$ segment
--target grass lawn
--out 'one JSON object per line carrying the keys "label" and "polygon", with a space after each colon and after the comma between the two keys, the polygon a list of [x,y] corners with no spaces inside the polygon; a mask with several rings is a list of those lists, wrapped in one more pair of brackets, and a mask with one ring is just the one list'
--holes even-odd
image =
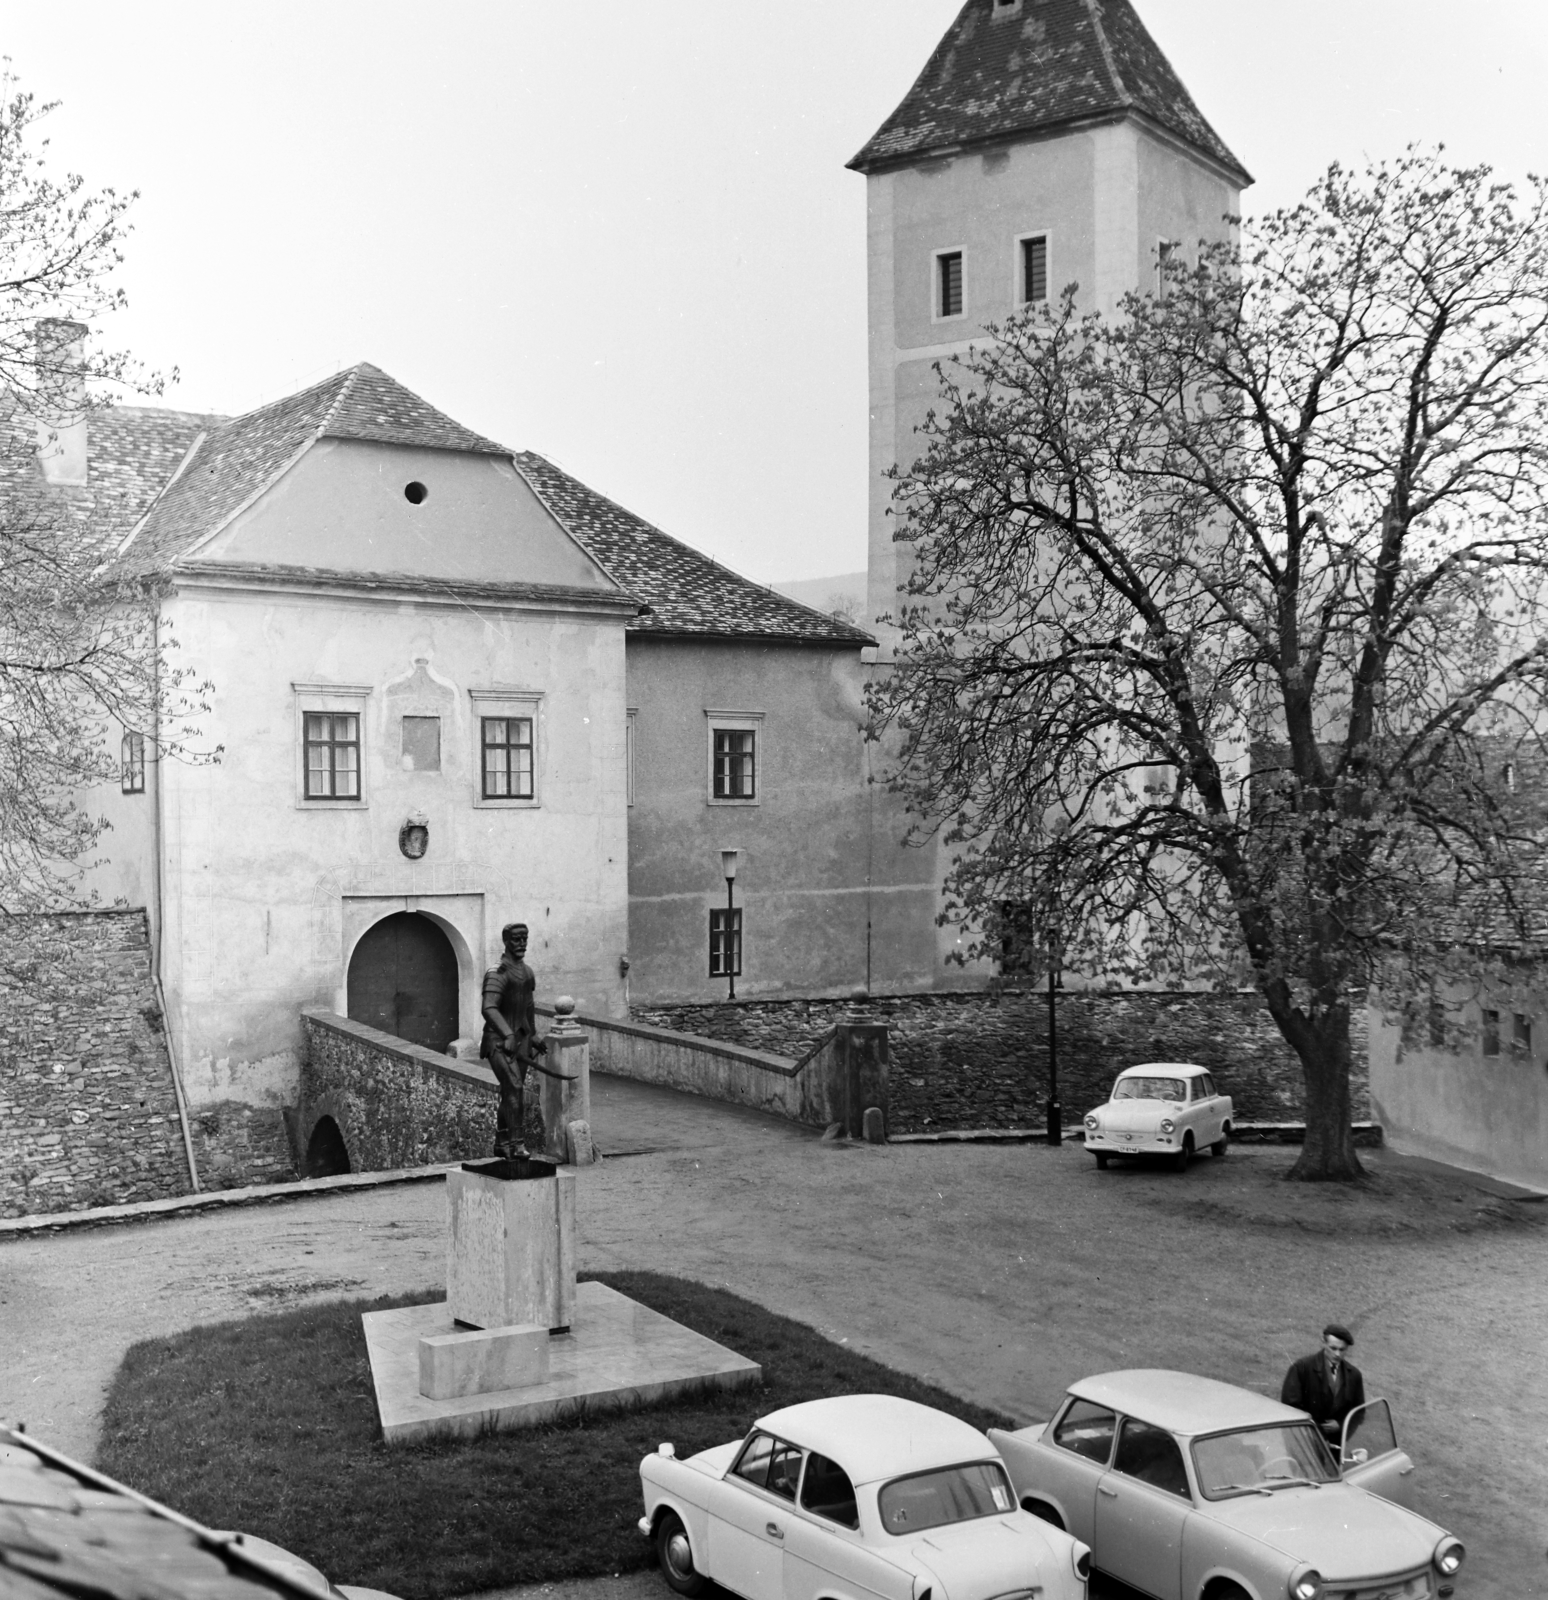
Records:
{"label": "grass lawn", "polygon": [[409,1600],[426,1600],[512,1584],[617,1572],[648,1564],[649,1548],[634,1526],[642,1511],[637,1462],[667,1438],[683,1456],[742,1434],[757,1416],[797,1401],[845,1392],[887,1392],[948,1410],[980,1428],[1010,1425],[1006,1419],[834,1344],[811,1329],[723,1290],[649,1272],[595,1275],[616,1289],[761,1363],[763,1388],[662,1405],[606,1418],[465,1442],[389,1447],[380,1440],[360,1313],[440,1296],[336,1302],[203,1328],[133,1346],[124,1359],[107,1398],[98,1468],[208,1524],[250,1531],[302,1555],[338,1582],[385,1588]]}

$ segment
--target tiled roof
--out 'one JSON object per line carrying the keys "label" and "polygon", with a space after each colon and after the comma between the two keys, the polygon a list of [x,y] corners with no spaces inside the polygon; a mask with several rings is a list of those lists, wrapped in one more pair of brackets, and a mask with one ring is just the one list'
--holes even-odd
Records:
{"label": "tiled roof", "polygon": [[513,457],[519,470],[557,519],[622,588],[650,607],[650,612],[628,624],[629,632],[733,638],[758,638],[865,646],[876,643],[863,629],[789,599],[736,574],[591,489],[536,453],[522,452]]}
{"label": "tiled roof", "polygon": [[175,482],[170,484],[127,549],[121,567],[136,573],[163,566],[218,527],[269,484],[306,444],[319,437],[339,437],[509,457],[509,450],[457,424],[374,366],[360,363],[298,393],[209,428]]}
{"label": "tiled roof", "polygon": [[19,492],[48,506],[51,518],[63,506],[74,536],[89,555],[107,557],[155,500],[200,431],[221,419],[200,414],[139,406],[114,406],[92,411],[87,421],[90,470],[88,484],[45,486],[33,459],[34,426],[8,402],[2,424],[9,435],[0,466],[8,495]]}
{"label": "tiled roof", "polygon": [[1084,119],[1133,112],[1146,116],[1250,184],[1250,176],[1211,128],[1128,0],[1025,0],[1003,8],[998,0],[968,0],[903,101],[848,166],[860,171],[921,158],[953,148],[1025,134]]}

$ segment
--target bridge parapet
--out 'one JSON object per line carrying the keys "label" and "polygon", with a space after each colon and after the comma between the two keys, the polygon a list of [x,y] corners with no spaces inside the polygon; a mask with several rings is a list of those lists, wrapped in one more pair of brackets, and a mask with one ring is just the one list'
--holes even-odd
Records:
{"label": "bridge parapet", "polygon": [[[837,1122],[853,1137],[862,1137],[864,1110],[874,1105],[887,1114],[888,1030],[885,1024],[840,1021],[798,1060],[716,1039],[577,1011],[574,1018],[589,1033],[591,1071],[644,1081],[778,1115],[809,1125],[827,1126]],[[550,1008],[539,1005],[539,1015],[553,1015]]]}
{"label": "bridge parapet", "polygon": [[498,1095],[492,1071],[480,1061],[456,1060],[319,1007],[301,1010],[303,1045],[300,1100],[292,1122],[303,1176],[324,1176],[343,1171],[378,1171],[481,1158],[488,1155]]}

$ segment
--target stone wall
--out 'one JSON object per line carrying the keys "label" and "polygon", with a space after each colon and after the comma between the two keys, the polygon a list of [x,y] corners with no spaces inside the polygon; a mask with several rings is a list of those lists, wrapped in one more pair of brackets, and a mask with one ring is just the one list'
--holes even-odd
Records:
{"label": "stone wall", "polygon": [[190,1107],[190,1132],[202,1189],[211,1190],[294,1181],[299,1176],[282,1113],[278,1108],[256,1106],[240,1101],[226,1101]]}
{"label": "stone wall", "polygon": [[[635,1021],[730,1041],[780,1056],[798,1058],[838,1020],[886,1022],[891,1030],[889,1133],[1035,1126],[1043,1122],[1048,1069],[1046,992],[1004,992],[877,997],[869,1001],[762,1001],[632,1009]],[[1278,1123],[1301,1121],[1301,1067],[1254,992],[1060,991],[1056,997],[1060,1094],[1067,1125],[1106,1097],[1116,1070],[1147,1060],[1187,1060],[1207,1066],[1234,1101],[1237,1121]],[[1355,1006],[1353,1110],[1356,1121],[1370,1117],[1364,1005]]]}
{"label": "stone wall", "polygon": [[191,1190],[159,1006],[152,985],[147,920],[142,910],[13,917],[0,926],[0,1216],[62,1211],[184,1194]]}
{"label": "stone wall", "polygon": [[[349,1171],[370,1172],[481,1158],[492,1152],[498,1096],[493,1073],[482,1063],[455,1060],[320,1008],[302,1010],[303,1054],[300,1101],[294,1122],[303,1159],[323,1118],[332,1118],[348,1151]],[[535,1073],[527,1084],[535,1103]]]}

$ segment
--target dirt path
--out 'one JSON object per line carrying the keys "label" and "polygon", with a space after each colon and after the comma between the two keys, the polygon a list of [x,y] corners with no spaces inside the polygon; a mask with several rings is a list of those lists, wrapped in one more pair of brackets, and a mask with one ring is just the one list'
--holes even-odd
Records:
{"label": "dirt path", "polygon": [[[1023,1419],[1046,1415],[1071,1379],[1119,1366],[1179,1366],[1273,1392],[1290,1359],[1311,1349],[1330,1316],[1351,1324],[1369,1392],[1391,1398],[1403,1443],[1419,1464],[1420,1508],[1458,1533],[1470,1547],[1466,1600],[1519,1600],[1548,1595],[1548,1454],[1545,1450],[1548,1205],[1521,1206],[1378,1157],[1373,1191],[1361,1197],[1278,1183],[1290,1153],[1263,1149],[1199,1162],[1186,1177],[1116,1167],[1100,1175],[1078,1146],[833,1146],[776,1121],[600,1079],[593,1111],[604,1149],[638,1149],[582,1176],[580,1211],[583,1268],[649,1267],[722,1283],[884,1360]],[[102,1397],[125,1347],[139,1339],[315,1297],[437,1289],[443,1281],[443,1197],[439,1185],[414,1185],[286,1205],[0,1244],[0,1418],[18,1419],[71,1453],[91,1456]]]}

